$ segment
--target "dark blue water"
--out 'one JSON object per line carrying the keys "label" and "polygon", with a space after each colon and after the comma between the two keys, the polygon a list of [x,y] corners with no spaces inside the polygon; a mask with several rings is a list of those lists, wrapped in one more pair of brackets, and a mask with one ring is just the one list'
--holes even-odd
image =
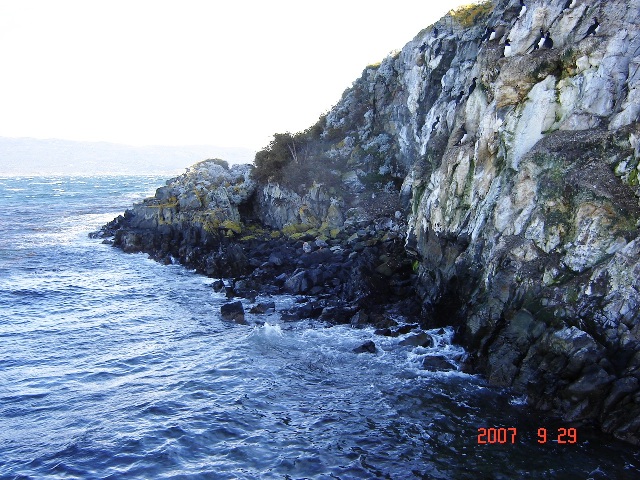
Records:
{"label": "dark blue water", "polygon": [[[224,298],[212,291],[209,280],[177,266],[162,266],[141,255],[127,255],[86,235],[164,182],[154,177],[60,177],[52,178],[0,178],[0,478],[226,479],[369,478],[579,478],[639,478],[637,450],[579,426],[577,444],[560,444],[551,438],[546,444],[538,444],[537,428],[546,427],[554,433],[563,423],[537,415],[509,393],[487,387],[481,378],[457,372],[432,373],[419,369],[423,356],[440,353],[454,357],[462,351],[449,343],[450,331],[436,334],[440,345],[431,349],[398,346],[399,338],[376,337],[372,331],[325,326],[311,322],[282,323],[277,315],[248,317],[253,327],[222,322],[217,315]],[[479,427],[517,427],[516,443],[477,445]],[[351,349],[372,338],[379,348],[378,354],[354,354]],[[280,309],[294,300],[282,296],[275,299]]]}

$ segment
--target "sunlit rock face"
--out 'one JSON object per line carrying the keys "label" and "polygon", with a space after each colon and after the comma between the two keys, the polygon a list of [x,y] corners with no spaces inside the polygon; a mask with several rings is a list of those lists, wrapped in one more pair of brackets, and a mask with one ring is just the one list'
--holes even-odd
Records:
{"label": "sunlit rock face", "polygon": [[[639,208],[640,106],[640,6],[633,0],[575,2],[574,8],[564,9],[566,0],[527,1],[526,14],[519,18],[520,2],[502,0],[484,5],[474,12],[451,14],[420,33],[399,52],[366,69],[325,117],[314,140],[307,145],[308,161],[324,164],[337,183],[329,185],[319,179],[293,189],[273,180],[256,186],[246,170],[222,173],[231,177],[219,184],[192,181],[188,175],[159,190],[155,198],[137,209],[136,228],[162,229],[165,224],[200,227],[199,232],[251,218],[275,229],[302,224],[315,228],[372,225],[383,209],[387,229],[403,228],[407,252],[414,256],[415,288],[422,302],[422,323],[430,326],[454,324],[470,354],[469,367],[485,374],[493,384],[511,386],[526,393],[532,406],[562,414],[567,420],[593,422],[622,439],[640,444],[640,271]],[[541,29],[553,39],[553,48],[531,49],[539,41]],[[600,27],[595,35],[585,36],[597,17]],[[496,29],[496,39],[483,40],[488,27]]]}
{"label": "sunlit rock face", "polygon": [[[633,1],[577,2],[573,9],[563,9],[566,1],[529,1],[526,14],[518,19],[519,1],[497,1],[471,23],[447,16],[377,66],[368,67],[327,117],[324,136],[336,136],[330,154],[345,166],[344,181],[352,184],[372,172],[402,179],[401,195],[409,221],[406,247],[419,256],[417,288],[422,299],[424,322],[438,325],[454,322],[459,326],[459,339],[470,349],[472,367],[486,374],[492,383],[512,386],[527,393],[533,406],[561,413],[568,420],[594,421],[616,436],[634,442],[640,441],[640,406],[638,383],[640,376],[639,299],[640,273],[638,161],[639,155],[640,6]],[[548,30],[554,43],[552,49],[529,50],[538,41],[541,29]],[[488,26],[501,33],[493,41],[481,41]],[[597,34],[584,37],[596,17],[600,25]],[[504,57],[506,39],[512,47]]]}

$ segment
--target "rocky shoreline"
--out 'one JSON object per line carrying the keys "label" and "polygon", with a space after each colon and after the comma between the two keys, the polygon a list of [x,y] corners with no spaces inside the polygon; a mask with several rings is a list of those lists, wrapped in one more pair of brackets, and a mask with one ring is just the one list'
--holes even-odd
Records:
{"label": "rocky shoreline", "polygon": [[[469,354],[466,368],[484,374],[491,383],[523,393],[533,407],[554,413],[575,424],[593,424],[623,440],[640,445],[640,105],[636,99],[640,88],[640,11],[628,0],[566,3],[532,0],[522,17],[518,0],[499,0],[457,10],[420,33],[399,52],[366,69],[328,114],[303,133],[275,135],[272,143],[256,155],[255,166],[229,166],[219,160],[202,161],[109,224],[101,232],[126,252],[144,251],[161,262],[179,262],[212,277],[230,279],[230,294],[252,299],[257,293],[290,293],[309,299],[287,314],[290,318],[317,317],[336,323],[374,324],[382,334],[394,334],[397,323],[417,324],[427,329],[450,325]],[[530,49],[543,27],[553,38],[553,48]],[[586,34],[596,16],[601,21],[598,35]]]}
{"label": "rocky shoreline", "polygon": [[[169,207],[176,210],[170,215],[177,215],[180,206],[155,208],[162,200],[163,191],[159,188],[159,193],[111,222],[93,237],[110,238],[106,241],[129,253],[144,252],[161,263],[180,263],[210,277],[221,279],[213,285],[220,291],[225,290],[229,298],[238,297],[254,301],[257,296],[285,294],[296,295],[309,300],[282,314],[284,320],[318,318],[331,324],[372,325],[382,328],[398,326],[397,319],[415,318],[420,312],[420,303],[415,295],[416,259],[408,256],[404,244],[406,222],[400,214],[372,219],[365,215],[341,228],[319,230],[302,224],[289,225],[282,230],[270,228],[252,219],[248,222],[221,221],[215,230],[193,223],[193,215],[187,225],[158,222]],[[217,169],[214,161],[200,163],[200,172],[211,172],[206,167],[228,179],[247,167],[239,166],[227,171]],[[238,186],[256,188],[254,184],[242,181]],[[175,179],[175,183],[183,183],[186,177]],[[254,198],[252,192],[240,198]],[[150,221],[149,212],[156,218]]]}

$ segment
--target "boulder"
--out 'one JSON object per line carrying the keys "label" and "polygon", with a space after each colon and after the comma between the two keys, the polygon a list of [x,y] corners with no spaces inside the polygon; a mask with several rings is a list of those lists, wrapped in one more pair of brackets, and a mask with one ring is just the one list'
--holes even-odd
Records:
{"label": "boulder", "polygon": [[457,367],[443,355],[435,355],[431,356],[427,356],[423,359],[422,366],[423,370],[434,371],[448,371],[457,370]]}
{"label": "boulder", "polygon": [[369,322],[369,317],[364,311],[360,310],[352,317],[350,322],[352,327],[355,328],[364,328]]}
{"label": "boulder", "polygon": [[222,318],[227,321],[231,321],[240,324],[247,324],[245,318],[243,304],[239,301],[227,303],[221,306],[220,311]]}
{"label": "boulder", "polygon": [[355,312],[353,307],[337,305],[339,306],[329,306],[324,308],[320,316],[320,320],[328,322],[332,324],[349,324]]}
{"label": "boulder", "polygon": [[287,293],[296,294],[301,294],[306,292],[309,288],[309,282],[307,279],[307,272],[303,270],[295,273],[284,282],[284,288]]}
{"label": "boulder", "polygon": [[257,314],[262,314],[266,313],[271,310],[271,311],[275,311],[275,302],[271,301],[273,302],[262,302],[255,305],[250,309],[250,313]]}
{"label": "boulder", "polygon": [[370,353],[375,354],[377,351],[376,345],[373,341],[369,340],[369,341],[364,342],[361,346],[357,347],[352,350],[355,353]]}

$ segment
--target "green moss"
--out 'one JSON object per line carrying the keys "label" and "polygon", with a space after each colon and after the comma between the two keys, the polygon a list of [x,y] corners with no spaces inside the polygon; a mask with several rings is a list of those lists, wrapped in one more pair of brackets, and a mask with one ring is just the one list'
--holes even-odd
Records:
{"label": "green moss", "polygon": [[631,186],[638,186],[639,184],[638,173],[638,169],[634,169],[629,173],[628,180],[628,184]]}
{"label": "green moss", "polygon": [[206,231],[210,233],[216,232],[220,226],[220,222],[216,219],[212,219],[214,220],[204,220],[202,223],[202,228]]}
{"label": "green moss", "polygon": [[487,17],[494,10],[494,5],[492,1],[484,1],[484,2],[469,4],[461,6],[458,8],[449,12],[451,17],[464,27],[470,27],[479,23],[483,19]]}
{"label": "green moss", "polygon": [[412,213],[415,215],[421,202],[423,196],[426,190],[426,184],[422,184],[415,188],[413,197],[412,198]]}
{"label": "green moss", "polygon": [[564,51],[561,60],[562,70],[560,76],[561,80],[562,79],[574,76],[576,71],[576,66],[577,54],[572,48],[568,48],[568,49]]}
{"label": "green moss", "polygon": [[341,232],[341,229],[339,228],[334,228],[336,229],[331,229],[329,233],[331,238],[334,239],[336,239]]}
{"label": "green moss", "polygon": [[227,229],[228,233],[231,232],[231,234],[241,234],[242,232],[242,227],[240,223],[231,221],[232,220],[224,220],[226,221],[222,222],[221,227]]}
{"label": "green moss", "polygon": [[287,224],[289,225],[285,225],[282,229],[282,234],[288,236],[290,236],[296,233],[296,228],[295,224]]}
{"label": "green moss", "polygon": [[194,188],[194,190],[193,191],[201,206],[204,206],[205,204],[205,198],[203,194],[197,189],[199,188]]}
{"label": "green moss", "polygon": [[275,230],[270,233],[270,237],[274,239],[278,238],[282,235],[280,231]]}
{"label": "green moss", "polygon": [[174,208],[178,205],[178,201],[177,197],[173,196],[172,196],[168,198],[166,203],[150,204],[145,205],[149,208]]}
{"label": "green moss", "polygon": [[285,225],[282,229],[282,234],[292,237],[293,235],[306,232],[312,228],[311,224],[301,223],[296,224],[289,224]]}

